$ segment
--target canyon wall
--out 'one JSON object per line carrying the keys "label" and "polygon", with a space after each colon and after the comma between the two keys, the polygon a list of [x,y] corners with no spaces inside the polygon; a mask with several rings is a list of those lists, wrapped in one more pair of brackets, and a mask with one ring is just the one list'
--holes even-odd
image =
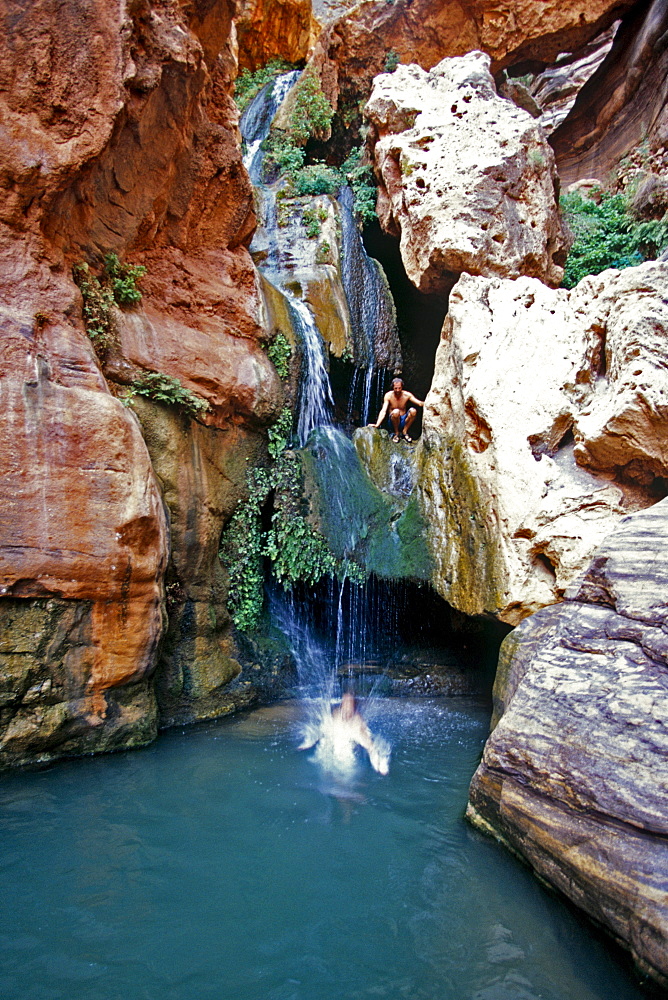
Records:
{"label": "canyon wall", "polygon": [[[160,665],[158,647],[167,622],[166,660],[172,713],[176,687],[188,688],[188,713],[197,717],[199,691],[208,714],[211,691],[237,672],[224,612],[200,639],[198,600],[213,590],[220,611],[224,605],[225,582],[211,552],[218,529],[245,487],[245,457],[262,460],[262,428],[276,416],[283,398],[280,383],[259,342],[265,336],[257,276],[246,247],[254,227],[251,186],[242,164],[231,84],[236,68],[231,39],[232,6],[226,2],[77,2],[66,5],[43,0],[30,5],[6,4],[2,24],[6,42],[1,60],[3,114],[0,234],[3,345],[0,390],[4,415],[0,483],[3,695],[0,722],[0,756],[4,764],[144,742],[155,735],[158,718],[152,675]],[[97,275],[108,252],[147,267],[141,306],[110,310],[112,339],[98,358],[83,325],[81,295],[72,278],[72,264],[85,260]],[[119,400],[148,372],[164,372],[208,402],[201,423],[159,411],[147,431],[147,404],[140,409],[148,447],[136,416]],[[197,656],[186,670],[184,651],[199,641],[207,647],[200,679]],[[193,518],[197,495],[216,527]],[[170,452],[182,478],[176,487],[165,470]],[[164,578],[169,556],[171,594],[165,615]],[[191,557],[196,538],[205,537],[205,556]],[[159,442],[159,423],[179,425]],[[207,483],[207,462],[218,485]],[[187,498],[192,514],[181,514]]]}

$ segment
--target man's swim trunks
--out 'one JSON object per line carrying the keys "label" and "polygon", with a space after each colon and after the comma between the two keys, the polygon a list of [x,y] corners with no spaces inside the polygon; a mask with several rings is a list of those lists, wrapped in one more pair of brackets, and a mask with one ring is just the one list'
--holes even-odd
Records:
{"label": "man's swim trunks", "polygon": [[[403,431],[407,417],[407,413],[399,416],[399,432]],[[394,429],[392,423],[391,417],[388,417],[387,420],[388,425],[391,432],[394,433]]]}

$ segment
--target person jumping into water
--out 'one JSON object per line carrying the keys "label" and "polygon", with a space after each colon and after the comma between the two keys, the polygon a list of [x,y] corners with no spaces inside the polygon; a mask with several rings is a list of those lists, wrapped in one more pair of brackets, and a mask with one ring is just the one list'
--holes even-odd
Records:
{"label": "person jumping into water", "polygon": [[417,415],[417,411],[414,406],[409,408],[409,403],[413,403],[418,406],[423,407],[425,402],[419,400],[411,393],[404,389],[403,379],[397,377],[392,382],[392,389],[385,394],[382,408],[375,423],[368,425],[376,429],[380,427],[389,411],[389,422],[393,431],[392,441],[398,443],[401,435],[406,442],[411,443],[413,439],[409,436],[408,432]]}
{"label": "person jumping into water", "polygon": [[341,737],[350,742],[358,745],[367,751],[371,765],[378,773],[385,775],[389,773],[388,754],[383,754],[377,745],[366,723],[357,709],[355,699],[352,693],[347,692],[343,695],[340,705],[332,709],[329,724],[323,725],[321,729],[306,736],[298,749],[303,750],[312,748],[322,739],[328,737],[335,740]]}

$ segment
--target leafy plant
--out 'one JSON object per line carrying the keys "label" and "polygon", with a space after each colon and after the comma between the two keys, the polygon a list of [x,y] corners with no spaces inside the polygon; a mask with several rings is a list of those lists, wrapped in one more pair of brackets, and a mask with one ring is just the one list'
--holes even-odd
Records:
{"label": "leafy plant", "polygon": [[244,111],[263,87],[277,77],[293,68],[290,64],[280,59],[273,59],[264,66],[252,72],[247,69],[243,69],[235,83],[235,100],[240,112]]}
{"label": "leafy plant", "polygon": [[145,275],[147,270],[145,266],[121,263],[116,254],[110,253],[104,257],[104,274],[110,285],[114,300],[120,306],[130,306],[140,302],[143,293],[137,288],[137,281]]}
{"label": "leafy plant", "polygon": [[400,58],[398,54],[395,50],[391,49],[387,53],[384,64],[384,71],[387,73],[392,73],[396,69],[400,62]]}
{"label": "leafy plant", "polygon": [[183,386],[177,378],[159,372],[147,372],[139,378],[133,381],[130,387],[133,394],[143,396],[170,405],[178,406],[193,417],[200,417],[210,408],[207,401]]}
{"label": "leafy plant", "polygon": [[[263,145],[267,155],[264,162],[265,175],[287,173],[294,184],[304,166],[305,158],[304,147],[311,137],[324,137],[330,126],[334,113],[330,104],[323,92],[318,78],[314,70],[309,67],[304,72],[295,86],[293,94],[292,108],[285,130],[273,129]],[[320,191],[313,191],[308,188],[323,183],[321,175],[317,181],[314,172],[307,168],[307,172],[302,181],[304,189],[297,194],[324,193]]]}
{"label": "leafy plant", "polygon": [[353,149],[341,168],[341,172],[350,185],[354,195],[354,206],[357,214],[363,224],[367,224],[377,219],[376,208],[377,189],[372,169],[370,165],[362,162],[363,158],[363,150],[361,146]]}
{"label": "leafy plant", "polygon": [[263,144],[266,154],[264,162],[264,171],[267,176],[272,173],[283,174],[294,177],[304,164],[305,154],[304,149],[297,145],[291,135],[281,130],[273,130]]}
{"label": "leafy plant", "polygon": [[571,289],[586,275],[595,274],[612,267],[621,269],[636,265],[661,253],[668,244],[668,224],[662,220],[653,222],[636,222],[628,212],[627,203],[623,195],[603,194],[598,204],[575,193],[562,196],[560,204],[565,218],[575,238],[566,263],[563,286]]}
{"label": "leafy plant", "polygon": [[284,379],[288,377],[289,373],[289,365],[292,354],[292,348],[285,336],[279,332],[268,347],[267,352],[269,358],[273,363],[280,378]]}
{"label": "leafy plant", "polygon": [[316,254],[316,263],[322,265],[332,263],[332,253],[330,245],[328,241],[324,240],[318,246]]}
{"label": "leafy plant", "polygon": [[[324,538],[308,520],[308,502],[304,494],[301,463],[297,454],[283,448],[268,469],[256,468],[247,476],[248,496],[239,506],[224,531],[221,540],[220,557],[227,569],[229,577],[228,606],[236,627],[244,631],[252,630],[259,622],[263,604],[263,558],[268,560],[273,576],[288,589],[300,581],[311,587],[324,576],[335,574],[362,583],[366,576],[363,569],[347,560],[337,561]],[[273,507],[269,528],[263,532],[262,512],[273,493]]]}
{"label": "leafy plant", "polygon": [[85,262],[74,263],[72,271],[74,280],[82,293],[83,301],[83,318],[87,333],[98,355],[104,357],[113,343],[114,333],[112,325],[111,308],[114,304],[114,298],[112,290],[108,287],[102,285],[100,281],[91,271],[89,265]]}
{"label": "leafy plant", "polygon": [[286,406],[282,410],[277,420],[268,432],[268,450],[271,457],[275,459],[279,457],[286,448],[292,433],[292,411]]}
{"label": "leafy plant", "polygon": [[83,318],[87,333],[98,355],[104,358],[114,342],[114,329],[111,309],[115,304],[125,308],[141,301],[142,293],[137,287],[137,281],[146,274],[146,268],[141,265],[123,264],[115,253],[105,255],[103,271],[99,278],[93,273],[86,262],[78,262],[73,265],[72,272],[74,280],[82,293],[83,301]]}
{"label": "leafy plant", "polygon": [[259,622],[263,605],[263,542],[261,518],[261,510],[273,486],[266,469],[256,468],[248,476],[248,498],[240,503],[224,531],[221,539],[220,558],[229,571],[228,606],[235,624],[241,631],[251,631]]}
{"label": "leafy plant", "polygon": [[290,117],[289,132],[297,145],[304,146],[310,138],[315,137],[324,138],[331,124],[334,113],[333,108],[323,93],[319,79],[312,67],[308,67],[303,73],[295,87],[293,108]]}
{"label": "leafy plant", "polygon": [[342,183],[341,173],[336,169],[319,162],[301,168],[292,175],[292,182],[295,194],[299,196],[314,196],[324,194],[332,195],[337,193]]}
{"label": "leafy plant", "polygon": [[272,565],[272,572],[279,582],[289,587],[300,581],[311,587],[324,576],[336,572],[337,562],[330,550],[324,537],[316,531],[306,518],[304,510],[305,505],[301,479],[301,465],[298,457],[293,454],[283,454],[275,472],[275,509],[271,519],[271,527],[267,533],[264,550]]}
{"label": "leafy plant", "polygon": [[311,239],[317,238],[320,234],[321,230],[321,224],[315,209],[311,208],[305,208],[302,214],[302,220],[304,225],[305,225],[307,237]]}
{"label": "leafy plant", "polygon": [[634,247],[646,259],[655,259],[662,254],[668,245],[668,218],[635,223],[631,233],[631,237]]}

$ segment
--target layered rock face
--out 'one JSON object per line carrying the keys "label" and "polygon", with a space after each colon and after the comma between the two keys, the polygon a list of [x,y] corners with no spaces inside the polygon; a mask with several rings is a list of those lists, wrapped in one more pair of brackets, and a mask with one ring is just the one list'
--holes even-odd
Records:
{"label": "layered rock face", "polygon": [[536,103],[540,116],[540,123],[549,135],[568,115],[581,89],[601,65],[611,48],[618,25],[616,23],[581,49],[574,52],[561,54],[554,65],[548,67],[531,81],[528,91],[531,97]]}
{"label": "layered rock face", "polygon": [[2,763],[138,743],[155,734],[158,713],[150,681],[162,628],[163,575],[168,551],[166,521],[159,488],[136,418],[111,396],[81,319],[81,297],[70,276],[72,261],[86,258],[95,270],[105,252],[115,252],[148,266],[142,309],[114,315],[114,341],[107,358],[106,377],[128,384],[147,369],[171,374],[211,402],[210,421],[220,428],[269,422],[282,403],[276,373],[257,344],[264,331],[256,275],[245,245],[254,227],[251,187],[241,165],[235,109],[229,93],[234,66],[229,40],[231,7],[223,0],[190,4],[78,2],[65,5],[44,0],[30,5],[10,4],[2,19],[6,43],[1,60],[3,118],[0,235],[3,341],[1,394],[4,414],[0,509],[2,515],[2,657],[9,679],[2,694]]}
{"label": "layered rock face", "polygon": [[668,27],[668,11],[662,0],[652,0],[646,4],[638,4],[624,20],[616,34],[612,48],[597,71],[582,88],[568,117],[555,131],[551,137],[563,183],[570,184],[582,178],[596,178],[605,183],[610,172],[631,149],[643,140],[653,147],[665,147],[668,140],[668,118],[665,107],[666,102],[665,81],[668,68],[668,49],[665,44]]}
{"label": "layered rock face", "polygon": [[542,606],[557,601],[625,511],[651,505],[661,496],[668,467],[664,438],[667,399],[664,385],[667,264],[649,262],[639,267],[587,278],[571,291],[553,290],[534,279],[501,280],[463,275],[451,294],[432,386],[426,401],[419,484],[436,567],[433,582],[442,596],[457,608],[470,614],[492,613],[513,625]]}
{"label": "layered rock face", "polygon": [[170,517],[170,557],[166,573],[167,611],[168,618],[155,685],[161,726],[219,716],[247,702],[256,694],[245,685],[227,691],[230,682],[242,671],[230,630],[230,620],[226,605],[228,579],[218,556],[221,532],[245,492],[248,464],[260,464],[267,454],[264,435],[237,425],[223,430],[205,428],[184,414],[150,400],[138,398],[133,402]]}
{"label": "layered rock face", "polygon": [[326,94],[343,115],[370,93],[372,79],[384,70],[388,53],[395,52],[403,64],[416,63],[426,70],[432,68],[445,57],[462,55],[477,48],[490,54],[495,71],[529,58],[552,64],[560,53],[578,49],[633,6],[633,1],[597,0],[593,2],[535,3],[530,0],[510,0],[500,3],[495,0],[403,0],[390,4],[383,0],[370,0],[342,16],[324,30],[314,49],[313,63],[318,68]]}
{"label": "layered rock face", "polygon": [[365,111],[374,128],[372,142],[375,167],[379,180],[378,213],[383,228],[400,236],[402,258],[409,277],[422,292],[445,291],[452,283],[453,275],[463,272],[511,277],[529,274],[557,286],[563,277],[564,247],[556,200],[557,179],[553,157],[545,135],[528,113],[498,96],[489,70],[490,58],[481,52],[473,52],[464,57],[445,59],[427,73],[416,65],[398,67],[394,73],[378,76]]}
{"label": "layered rock face", "polygon": [[668,753],[668,645],[666,640],[668,571],[668,500],[625,518],[600,547],[581,580],[569,592],[566,603],[539,611],[505,639],[495,688],[496,723],[471,786],[468,816],[473,822],[499,838],[629,949],[642,970],[668,985],[668,894],[666,890],[668,815],[668,774],[663,764]]}

